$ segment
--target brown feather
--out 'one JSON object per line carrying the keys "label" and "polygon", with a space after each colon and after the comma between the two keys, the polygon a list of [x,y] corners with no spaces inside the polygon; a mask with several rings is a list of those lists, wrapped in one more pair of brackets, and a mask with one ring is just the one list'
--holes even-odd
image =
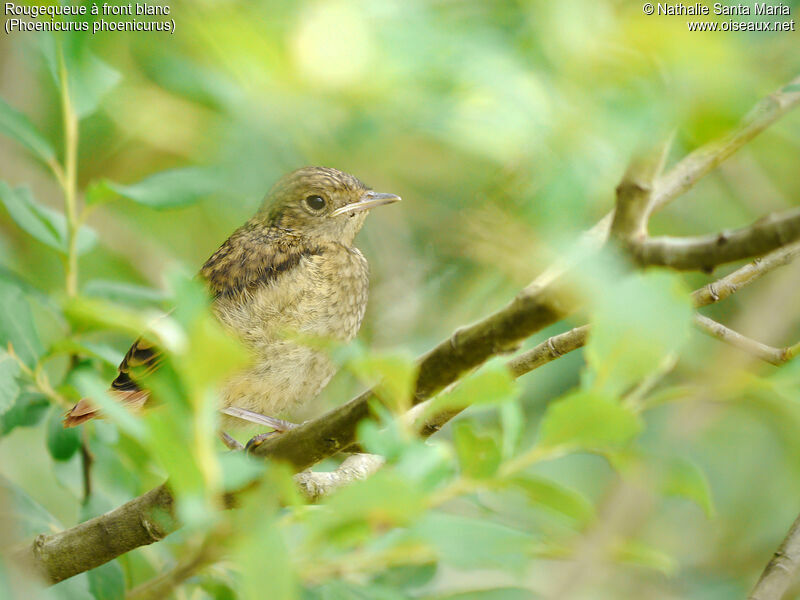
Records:
{"label": "brown feather", "polygon": [[[94,418],[102,416],[99,409],[94,405],[90,399],[84,398],[79,401],[65,416],[62,424],[66,428],[74,427]],[[119,391],[111,390],[110,395],[116,400],[132,411],[137,412],[145,403],[150,394],[146,390],[124,391]]]}

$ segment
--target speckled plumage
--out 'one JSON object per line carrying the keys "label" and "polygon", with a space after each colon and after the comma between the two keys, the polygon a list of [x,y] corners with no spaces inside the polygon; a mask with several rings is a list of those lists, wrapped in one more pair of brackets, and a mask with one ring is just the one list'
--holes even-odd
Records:
{"label": "speckled plumage", "polygon": [[[233,406],[269,416],[278,416],[315,397],[335,373],[335,367],[324,352],[293,341],[292,333],[347,342],[357,334],[365,312],[368,295],[368,263],[353,243],[368,211],[365,207],[349,208],[367,199],[384,196],[384,201],[371,200],[373,205],[391,202],[400,198],[373,193],[355,177],[334,169],[311,167],[293,172],[276,183],[256,215],[233,233],[205,263],[200,272],[213,297],[213,310],[223,325],[239,337],[253,355],[250,365],[227,380],[221,391],[221,408]],[[122,398],[144,402],[139,387],[128,375],[133,367],[144,365],[155,369],[158,359],[157,350],[140,338],[131,348],[119,368],[119,375],[111,386]],[[94,410],[78,405],[66,418],[66,425],[77,424],[94,415]],[[322,211],[313,211],[307,201],[312,195],[324,198],[326,206]],[[222,415],[222,428],[243,424],[241,420]]]}

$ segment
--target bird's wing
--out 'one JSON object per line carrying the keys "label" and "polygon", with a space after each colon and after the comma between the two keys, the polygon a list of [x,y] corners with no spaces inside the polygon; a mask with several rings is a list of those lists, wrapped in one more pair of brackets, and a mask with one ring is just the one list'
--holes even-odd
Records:
{"label": "bird's wing", "polygon": [[305,241],[284,231],[278,231],[274,228],[245,225],[228,238],[203,266],[200,273],[215,298],[231,297],[260,285],[278,280],[280,276],[298,266],[303,258],[321,254],[324,248]]}
{"label": "bird's wing", "polygon": [[[156,369],[162,357],[162,352],[153,344],[144,338],[139,338],[132,345],[118,367],[118,374],[110,386],[110,394],[121,403],[131,409],[135,410],[143,407],[149,396],[149,392],[141,388],[137,382],[141,380]],[[64,427],[72,427],[99,416],[99,408],[88,398],[83,398],[64,416]]]}
{"label": "bird's wing", "polygon": [[[304,257],[322,254],[321,248],[304,244],[299,240],[270,228],[259,228],[248,224],[234,232],[206,262],[200,272],[200,277],[205,281],[210,292],[215,299],[222,297],[232,297],[257,285],[274,281],[298,265]],[[118,368],[118,374],[112,383],[110,392],[123,403],[134,408],[140,408],[147,400],[149,393],[138,384],[155,370],[163,356],[161,350],[144,338],[140,338],[133,343]],[[75,426],[99,415],[99,409],[88,399],[82,399],[64,417],[64,427]]]}

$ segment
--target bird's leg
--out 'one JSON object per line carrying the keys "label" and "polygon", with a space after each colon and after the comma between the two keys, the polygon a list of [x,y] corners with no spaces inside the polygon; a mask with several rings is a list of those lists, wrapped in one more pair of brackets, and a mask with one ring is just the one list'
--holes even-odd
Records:
{"label": "bird's leg", "polygon": [[220,410],[222,413],[254,423],[267,426],[273,429],[273,431],[256,435],[248,441],[244,449],[248,451],[258,446],[271,436],[284,433],[298,426],[298,424],[285,420],[267,416],[249,410],[231,406]]}
{"label": "bird's leg", "polygon": [[224,445],[229,449],[235,451],[244,449],[244,446],[224,431],[219,431],[219,436]]}

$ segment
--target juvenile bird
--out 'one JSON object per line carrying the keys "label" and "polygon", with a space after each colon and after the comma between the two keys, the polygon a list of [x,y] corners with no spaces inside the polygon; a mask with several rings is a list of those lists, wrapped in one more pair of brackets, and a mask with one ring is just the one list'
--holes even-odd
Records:
{"label": "juvenile bird", "polygon": [[[282,430],[292,425],[274,417],[314,398],[337,371],[325,353],[287,338],[286,331],[349,342],[358,331],[366,309],[368,293],[368,264],[362,253],[352,244],[370,209],[401,200],[397,195],[374,192],[354,176],[332,168],[306,167],[284,176],[272,188],[257,213],[231,235],[203,265],[200,274],[213,298],[212,308],[219,321],[242,340],[253,356],[249,366],[232,376],[221,388],[222,429],[248,420]],[[111,385],[111,393],[124,403],[136,409],[145,403],[149,394],[132,377],[131,372],[156,368],[160,351],[142,337],[133,344],[120,365],[118,375]],[[64,427],[72,427],[98,415],[98,409],[84,398],[65,416]],[[223,433],[225,443],[234,444],[233,440]]]}

